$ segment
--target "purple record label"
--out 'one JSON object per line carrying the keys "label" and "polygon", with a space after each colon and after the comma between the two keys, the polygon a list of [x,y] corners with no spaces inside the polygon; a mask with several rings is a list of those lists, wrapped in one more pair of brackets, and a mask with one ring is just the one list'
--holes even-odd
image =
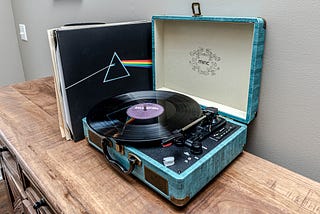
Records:
{"label": "purple record label", "polygon": [[133,118],[138,119],[151,119],[159,116],[164,112],[164,108],[161,105],[153,103],[142,103],[134,105],[127,109],[127,115]]}

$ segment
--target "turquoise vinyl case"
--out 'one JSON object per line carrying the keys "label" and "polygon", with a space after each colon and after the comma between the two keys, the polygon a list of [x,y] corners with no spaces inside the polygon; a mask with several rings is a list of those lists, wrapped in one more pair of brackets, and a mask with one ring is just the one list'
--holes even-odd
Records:
{"label": "turquoise vinyl case", "polygon": [[[127,172],[133,175],[177,206],[183,206],[232,161],[241,153],[246,142],[247,130],[247,124],[254,119],[258,106],[265,33],[265,22],[262,18],[250,17],[218,17],[200,16],[196,17],[174,16],[153,16],[152,23],[154,90],[172,91],[186,95],[194,99],[202,106],[212,106],[219,109],[219,115],[225,117],[228,122],[239,128],[181,173],[176,172],[150,157],[139,149],[129,146],[118,145],[116,141],[108,141],[108,147],[110,157]],[[83,122],[85,136],[89,143],[103,153],[102,138],[104,138],[91,129],[84,118]]]}

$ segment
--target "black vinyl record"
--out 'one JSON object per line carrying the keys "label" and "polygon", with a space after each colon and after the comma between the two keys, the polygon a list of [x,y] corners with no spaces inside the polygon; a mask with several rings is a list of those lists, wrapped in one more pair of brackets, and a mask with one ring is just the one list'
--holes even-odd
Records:
{"label": "black vinyl record", "polygon": [[138,91],[119,95],[105,100],[93,107],[87,115],[87,122],[89,126],[99,134],[108,137],[114,138],[117,142],[122,143],[137,145],[148,142],[159,141],[173,136],[173,131],[178,130],[184,127],[200,117],[202,113],[201,109],[198,103],[189,97],[181,94],[165,91]]}

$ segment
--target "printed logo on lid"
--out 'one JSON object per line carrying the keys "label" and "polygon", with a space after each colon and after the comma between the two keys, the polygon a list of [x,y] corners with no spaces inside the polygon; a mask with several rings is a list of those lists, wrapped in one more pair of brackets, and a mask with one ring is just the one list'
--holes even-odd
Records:
{"label": "printed logo on lid", "polygon": [[192,67],[190,68],[194,71],[200,73],[198,74],[207,75],[215,75],[216,71],[220,70],[219,63],[221,61],[221,57],[217,56],[211,49],[199,47],[198,49],[189,52],[190,58],[189,62]]}

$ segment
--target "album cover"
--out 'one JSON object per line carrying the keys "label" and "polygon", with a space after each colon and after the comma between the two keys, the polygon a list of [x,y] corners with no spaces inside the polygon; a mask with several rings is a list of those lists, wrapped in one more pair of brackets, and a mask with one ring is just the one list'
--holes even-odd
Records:
{"label": "album cover", "polygon": [[105,99],[116,95],[139,90],[152,90],[152,71],[151,22],[129,22],[123,23],[95,25],[63,27],[48,31],[53,63],[59,114],[61,132],[64,137],[71,137],[75,142],[84,138],[82,123],[82,119],[95,104]]}

